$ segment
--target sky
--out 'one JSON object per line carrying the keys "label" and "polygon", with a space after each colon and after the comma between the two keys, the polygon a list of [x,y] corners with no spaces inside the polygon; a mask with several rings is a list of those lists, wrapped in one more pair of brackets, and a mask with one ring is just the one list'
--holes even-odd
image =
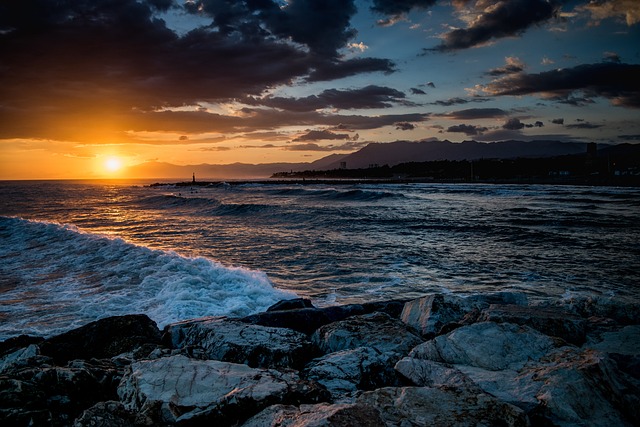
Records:
{"label": "sky", "polygon": [[126,167],[148,162],[165,162],[178,165],[247,163],[310,162],[331,154],[351,153],[372,142],[439,140],[459,141],[552,140],[612,144],[640,142],[640,0],[561,1],[557,0],[186,0],[0,0],[0,179],[126,178]]}

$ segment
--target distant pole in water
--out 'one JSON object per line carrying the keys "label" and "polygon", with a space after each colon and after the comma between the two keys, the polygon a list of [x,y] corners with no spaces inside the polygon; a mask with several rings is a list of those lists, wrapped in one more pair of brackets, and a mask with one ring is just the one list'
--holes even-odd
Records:
{"label": "distant pole in water", "polygon": [[196,181],[195,177],[195,173],[193,173],[192,182],[193,183],[197,182]]}

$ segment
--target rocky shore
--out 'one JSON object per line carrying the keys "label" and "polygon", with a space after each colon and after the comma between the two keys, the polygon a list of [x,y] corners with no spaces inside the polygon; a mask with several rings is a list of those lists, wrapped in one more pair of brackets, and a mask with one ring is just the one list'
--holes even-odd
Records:
{"label": "rocky shore", "polygon": [[146,315],[110,317],[48,339],[20,336],[0,343],[0,418],[3,426],[246,426],[627,426],[640,425],[640,313],[639,306],[610,299],[574,298],[542,303],[529,301],[526,295],[506,292],[465,297],[438,293],[414,300],[315,308],[305,299],[282,301],[265,312],[243,318],[202,318],[169,325],[161,331]]}

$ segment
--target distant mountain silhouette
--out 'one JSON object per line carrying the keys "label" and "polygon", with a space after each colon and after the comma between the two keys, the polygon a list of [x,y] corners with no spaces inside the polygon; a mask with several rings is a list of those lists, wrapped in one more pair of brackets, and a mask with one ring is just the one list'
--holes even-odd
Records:
{"label": "distant mountain silhouette", "polygon": [[373,165],[387,165],[392,166],[407,162],[419,162],[439,160],[458,160],[503,159],[523,157],[539,158],[586,153],[586,143],[551,141],[518,141],[514,140],[490,143],[484,143],[473,141],[465,141],[461,143],[446,141],[400,141],[389,143],[371,143],[358,151],[347,155],[333,154],[310,163],[283,163],[251,164],[237,163],[225,165],[202,164],[182,166],[159,162],[149,162],[127,168],[127,175],[132,178],[165,178],[191,180],[192,173],[196,173],[196,179],[239,179],[266,178],[277,172],[295,172],[309,170],[328,170],[341,168],[341,162],[346,162],[346,168],[351,169],[367,168]]}
{"label": "distant mountain silhouette", "polygon": [[513,140],[490,143],[482,143],[474,141],[465,141],[461,143],[455,143],[446,141],[423,141],[419,142],[401,141],[390,143],[371,143],[360,150],[348,155],[328,166],[328,169],[339,168],[341,162],[345,162],[348,169],[368,168],[372,165],[387,165],[392,166],[402,163],[441,160],[455,160],[502,159],[522,157],[539,158],[571,154],[580,154],[586,152],[586,143],[551,141],[544,140],[538,141],[517,141]]}

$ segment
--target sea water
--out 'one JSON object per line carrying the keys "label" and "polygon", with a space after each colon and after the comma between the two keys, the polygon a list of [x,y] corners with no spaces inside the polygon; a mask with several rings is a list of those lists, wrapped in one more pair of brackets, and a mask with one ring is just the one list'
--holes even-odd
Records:
{"label": "sea water", "polygon": [[640,188],[527,185],[435,184],[218,183],[207,186],[149,186],[142,183],[32,181],[28,182],[0,182],[0,340],[21,334],[50,336],[106,316],[145,312],[162,327],[170,322],[211,315],[242,316],[261,311],[279,300],[298,296],[310,298],[316,306],[415,297],[438,291],[465,294],[506,290],[526,292],[531,298],[565,297],[575,294],[640,301]]}

